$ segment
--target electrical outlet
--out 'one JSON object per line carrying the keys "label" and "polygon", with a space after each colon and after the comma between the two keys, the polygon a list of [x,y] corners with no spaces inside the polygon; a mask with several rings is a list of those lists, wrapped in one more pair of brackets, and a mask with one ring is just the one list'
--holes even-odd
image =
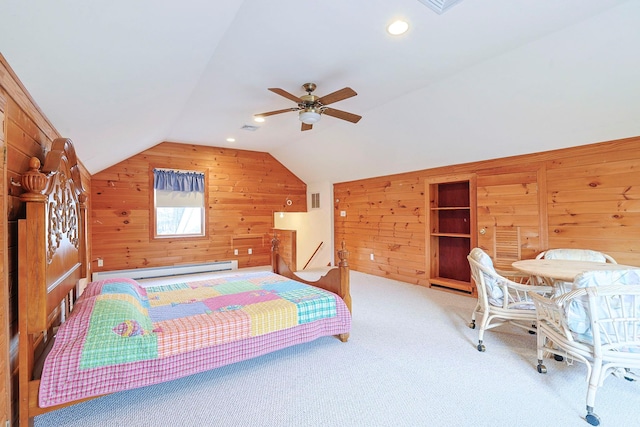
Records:
{"label": "electrical outlet", "polygon": [[370,260],[373,261],[374,259],[374,255],[372,252],[370,255]]}
{"label": "electrical outlet", "polygon": [[250,247],[248,250],[248,254],[251,255],[252,254],[252,250]]}
{"label": "electrical outlet", "polygon": [[98,258],[97,261],[97,266],[99,267],[103,267],[104,263],[102,258]]}
{"label": "electrical outlet", "polygon": [[239,253],[238,249],[234,249],[234,255],[238,255]]}
{"label": "electrical outlet", "polygon": [[342,217],[346,217],[346,211],[340,211],[340,216]]}

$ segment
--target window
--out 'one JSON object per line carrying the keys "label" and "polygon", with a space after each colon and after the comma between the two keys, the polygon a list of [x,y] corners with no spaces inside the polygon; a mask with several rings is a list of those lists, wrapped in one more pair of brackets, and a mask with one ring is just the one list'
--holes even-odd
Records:
{"label": "window", "polygon": [[174,237],[205,236],[205,212],[204,173],[161,169],[153,169],[154,189],[155,237]]}

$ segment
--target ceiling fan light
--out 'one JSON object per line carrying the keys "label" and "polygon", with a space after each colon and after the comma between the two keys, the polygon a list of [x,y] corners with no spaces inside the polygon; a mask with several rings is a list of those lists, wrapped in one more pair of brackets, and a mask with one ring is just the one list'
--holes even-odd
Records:
{"label": "ceiling fan light", "polygon": [[300,111],[299,116],[300,121],[306,124],[310,124],[311,125],[316,123],[320,120],[321,116],[321,114],[313,110],[302,110],[304,111]]}

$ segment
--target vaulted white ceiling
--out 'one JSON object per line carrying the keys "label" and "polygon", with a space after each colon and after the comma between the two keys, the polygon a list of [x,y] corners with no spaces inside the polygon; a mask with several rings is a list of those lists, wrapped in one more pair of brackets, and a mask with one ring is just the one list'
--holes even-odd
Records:
{"label": "vaulted white ceiling", "polygon": [[[57,130],[74,141],[79,157],[92,174],[165,140],[269,152],[306,182],[338,182],[640,135],[640,78],[640,3],[636,0],[464,0],[440,16],[417,0],[224,0],[134,0],[1,0],[0,51]],[[325,115],[310,131],[301,132],[296,112],[271,116],[262,125],[252,122],[253,114],[295,106],[292,102],[267,90],[274,86],[302,96],[304,82],[316,82],[318,96],[349,86],[359,95],[331,106],[363,116],[357,125]],[[394,38],[385,32],[386,24],[403,17],[411,25],[408,33]],[[241,130],[244,125],[259,125],[256,131]]]}

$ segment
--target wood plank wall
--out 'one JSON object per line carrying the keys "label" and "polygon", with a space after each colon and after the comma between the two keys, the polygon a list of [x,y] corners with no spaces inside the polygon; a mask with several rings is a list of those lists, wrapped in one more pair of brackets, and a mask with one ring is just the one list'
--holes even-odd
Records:
{"label": "wood plank wall", "polygon": [[[517,246],[515,252],[521,258],[534,258],[541,247],[545,247],[544,229],[542,227],[546,200],[542,198],[538,183],[539,170],[542,166],[538,162],[531,165],[521,166],[516,168],[506,167],[484,171],[479,171],[477,177],[477,217],[479,245],[488,250],[498,268],[505,269],[511,269],[511,263],[518,259],[517,255],[508,257],[500,247]],[[498,242],[502,232],[504,237],[509,230],[513,230],[513,242]]]}
{"label": "wood plank wall", "polygon": [[[2,290],[0,293],[8,306],[9,336],[0,339],[1,343],[17,343],[17,288],[18,284],[17,263],[17,220],[25,216],[24,204],[20,200],[21,188],[14,184],[20,181],[21,174],[28,170],[29,159],[34,156],[43,161],[45,152],[49,150],[54,139],[61,136],[40,110],[2,55],[0,55],[0,103],[4,112],[4,132],[6,155],[3,167],[3,181],[0,196],[7,213],[3,229],[6,233],[2,250],[6,251],[0,278]],[[17,392],[16,353],[9,356],[10,372],[4,372],[5,367],[4,363],[0,368],[3,380],[11,376],[12,395],[11,400],[14,404],[12,411],[15,419]],[[84,185],[89,190],[90,177],[85,168],[81,166],[81,173]],[[6,348],[0,348],[3,354],[2,360],[5,361]],[[4,328],[0,336],[4,335]]]}
{"label": "wood plank wall", "polygon": [[[1,263],[0,268],[0,300],[2,304],[0,308],[0,351],[2,363],[0,367],[0,420],[7,420],[11,419],[11,415],[10,356],[10,330],[9,326],[10,322],[9,309],[10,290],[8,284],[8,274],[6,269],[9,263],[8,256],[8,228],[7,221],[4,219],[0,232],[2,243],[0,250]],[[5,137],[5,122],[6,98],[4,91],[0,90],[0,147],[2,150],[2,179],[0,182],[0,199],[3,212],[7,212],[6,181],[7,173],[5,154],[6,152]]]}
{"label": "wood plank wall", "polygon": [[[589,248],[610,253],[619,263],[640,266],[640,160],[640,136],[558,150],[437,168],[334,184],[335,212],[335,242],[345,240],[351,253],[350,266],[355,270],[428,287],[429,268],[425,251],[425,178],[471,173],[477,176],[477,215],[478,245],[494,257],[496,231],[513,229],[519,237],[521,259],[532,258],[539,252],[551,247]],[[346,216],[339,216],[345,210]]]}
{"label": "wood plank wall", "polygon": [[[91,190],[92,262],[94,271],[113,270],[195,263],[237,259],[240,267],[269,265],[274,212],[284,210],[287,197],[293,202],[287,211],[306,212],[306,185],[268,153],[164,142],[92,176]],[[152,239],[152,216],[153,203],[152,168],[167,168],[205,171],[207,186],[208,238],[191,239]],[[105,260],[102,268],[97,267],[96,258]],[[238,249],[238,255],[234,255],[234,249]]]}
{"label": "wood plank wall", "polygon": [[[353,270],[405,281],[410,283],[426,285],[425,244],[425,196],[424,177],[419,171],[404,174],[367,179],[334,185],[334,226],[335,242],[345,242],[346,248],[350,253],[349,264]],[[346,216],[340,216],[343,210]],[[373,253],[375,260],[370,260]]]}

